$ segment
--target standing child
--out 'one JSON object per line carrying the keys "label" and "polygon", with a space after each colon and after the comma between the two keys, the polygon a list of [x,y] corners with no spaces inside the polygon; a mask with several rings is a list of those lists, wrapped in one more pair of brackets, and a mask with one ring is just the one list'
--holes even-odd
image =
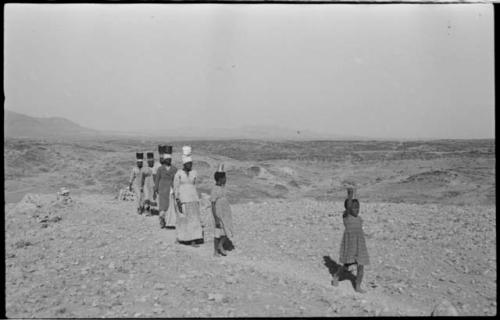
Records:
{"label": "standing child", "polygon": [[214,247],[214,256],[220,256],[218,255],[226,256],[226,252],[223,247],[224,243],[228,238],[233,236],[232,219],[232,215],[230,206],[226,196],[226,190],[225,186],[226,182],[226,175],[224,171],[224,166],[221,164],[214,176],[216,184],[213,188],[210,196],[213,217],[215,222]]}
{"label": "standing child", "polygon": [[358,216],[360,207],[358,199],[353,199],[353,188],[348,188],[348,197],[344,204],[346,209],[343,215],[343,220],[345,228],[340,248],[340,254],[339,261],[342,265],[333,276],[332,285],[337,286],[340,273],[351,265],[356,263],[357,267],[357,272],[355,284],[355,291],[361,293],[365,293],[365,290],[361,289],[361,285],[364,273],[364,266],[369,264],[369,258],[363,231],[362,226],[362,219]]}

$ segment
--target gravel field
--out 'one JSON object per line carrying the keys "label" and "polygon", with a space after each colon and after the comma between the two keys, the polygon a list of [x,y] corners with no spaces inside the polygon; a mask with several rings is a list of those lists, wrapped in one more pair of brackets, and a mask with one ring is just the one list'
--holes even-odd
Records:
{"label": "gravel field", "polygon": [[364,286],[368,292],[363,295],[355,293],[349,280],[345,278],[336,289],[330,285],[332,268],[335,269],[343,226],[341,217],[342,203],[318,201],[310,199],[278,200],[232,205],[236,236],[232,239],[235,247],[225,258],[213,258],[213,225],[208,210],[203,210],[206,243],[197,248],[175,244],[175,230],[159,230],[157,216],[147,217],[135,214],[133,202],[120,202],[107,195],[82,195],[73,197],[74,202],[66,205],[57,202],[55,195],[25,195],[18,204],[6,204],[6,316],[13,318],[47,317],[171,317],[282,316],[364,316],[387,315],[429,315],[438,302],[445,299],[453,304],[460,315],[496,315],[496,208],[489,206],[420,205],[385,203],[360,203],[371,264],[365,272]]}

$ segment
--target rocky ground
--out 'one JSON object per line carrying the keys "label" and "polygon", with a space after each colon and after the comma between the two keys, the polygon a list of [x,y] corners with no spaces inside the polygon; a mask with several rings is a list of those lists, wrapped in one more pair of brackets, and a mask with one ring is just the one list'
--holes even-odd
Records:
{"label": "rocky ground", "polygon": [[[435,203],[454,205],[496,205],[495,164],[495,140],[401,142],[395,141],[332,141],[280,142],[235,140],[231,141],[192,141],[172,143],[174,147],[173,164],[181,168],[180,149],[185,143],[193,146],[194,165],[198,173],[197,189],[208,194],[213,183],[213,174],[220,163],[224,162],[228,177],[228,192],[231,203],[257,202],[268,199],[284,199],[311,198],[323,201],[344,201],[346,185],[356,185],[360,198],[370,202],[412,203],[421,204]],[[118,194],[119,190],[128,184],[131,170],[135,163],[135,151],[155,150],[158,143],[166,143],[161,141],[129,141],[125,140],[81,141],[59,141],[16,139],[4,140],[5,202],[18,202],[27,193],[55,193],[62,187],[68,187],[73,194]]]}
{"label": "rocky ground", "polygon": [[277,199],[233,205],[233,217],[236,233],[233,240],[235,248],[227,257],[213,258],[213,226],[208,210],[204,209],[205,243],[197,248],[175,244],[175,230],[160,230],[157,218],[136,215],[133,202],[118,201],[111,195],[82,194],[74,197],[70,204],[57,203],[55,195],[27,195],[18,203],[7,204],[5,217],[6,265],[6,315],[11,318],[48,317],[161,317],[332,316],[429,315],[440,301],[445,299],[454,305],[459,315],[495,315],[497,311],[496,300],[496,210],[495,206],[387,203],[383,202],[361,202],[361,210],[371,263],[365,272],[366,295],[355,293],[347,275],[337,288],[330,286],[331,274],[335,269],[342,232],[342,202],[317,201],[312,199]]}

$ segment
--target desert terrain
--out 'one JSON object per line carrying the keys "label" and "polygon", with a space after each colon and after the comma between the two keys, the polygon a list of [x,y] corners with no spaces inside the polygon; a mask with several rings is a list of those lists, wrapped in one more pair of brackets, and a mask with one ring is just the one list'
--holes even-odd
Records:
{"label": "desert terrain", "polygon": [[[45,317],[166,317],[341,316],[429,315],[441,301],[449,301],[460,315],[493,315],[497,313],[495,140],[379,141],[273,141],[253,140],[171,141],[111,137],[95,139],[4,139],[5,210],[6,316],[16,318]],[[130,171],[135,164],[135,151],[156,151],[158,143],[170,143],[174,146],[173,164],[181,168],[180,151],[183,144],[192,145],[194,166],[200,177],[198,188],[200,194],[208,194],[213,184],[213,174],[220,162],[226,163],[228,197],[232,205],[235,234],[233,241],[235,248],[224,258],[213,258],[213,222],[207,206],[202,209],[205,243],[197,248],[175,244],[175,230],[160,230],[157,217],[137,216],[133,202],[117,200],[118,191],[128,184]],[[350,280],[353,274],[346,274],[338,287],[331,287],[332,274],[337,268],[338,252],[343,230],[342,211],[347,186],[356,186],[371,263],[366,269],[363,285],[367,294],[355,294]],[[73,202],[66,204],[57,201],[56,194],[60,187],[69,188]]]}

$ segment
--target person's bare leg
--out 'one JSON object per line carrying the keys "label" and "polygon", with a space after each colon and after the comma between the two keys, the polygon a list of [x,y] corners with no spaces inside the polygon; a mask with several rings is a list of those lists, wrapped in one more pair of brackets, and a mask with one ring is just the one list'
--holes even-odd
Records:
{"label": "person's bare leg", "polygon": [[218,253],[218,248],[219,238],[214,237],[214,257],[216,257],[220,256],[219,251]]}
{"label": "person's bare leg", "polygon": [[364,271],[364,266],[359,264],[357,265],[357,269],[356,282],[355,291],[361,293],[365,293],[366,291],[361,288],[361,284],[363,279]]}
{"label": "person's bare leg", "polygon": [[166,228],[166,224],[165,217],[166,213],[165,211],[161,211],[159,214],[159,218],[160,226],[161,229]]}

